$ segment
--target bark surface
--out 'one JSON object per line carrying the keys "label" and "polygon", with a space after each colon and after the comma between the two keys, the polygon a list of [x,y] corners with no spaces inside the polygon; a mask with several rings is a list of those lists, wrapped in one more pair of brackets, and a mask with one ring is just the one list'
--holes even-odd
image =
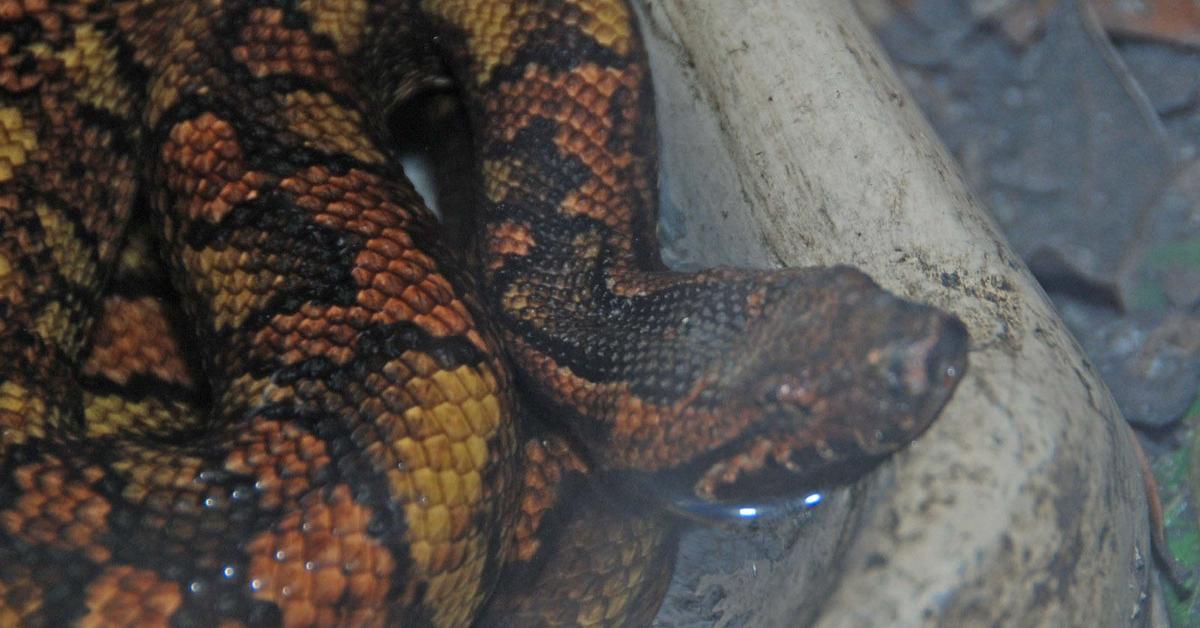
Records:
{"label": "bark surface", "polygon": [[664,214],[659,225],[671,260],[678,265],[806,266],[847,263],[860,267],[890,291],[955,312],[968,326],[973,340],[967,376],[942,416],[922,438],[854,486],[836,491],[810,516],[779,523],[770,534],[695,532],[683,549],[680,572],[659,620],[727,625],[909,626],[924,625],[1143,625],[1148,615],[1151,571],[1145,499],[1128,429],[1112,398],[1021,261],[972,194],[849,3],[818,0],[636,0],[654,71],[662,148]]}

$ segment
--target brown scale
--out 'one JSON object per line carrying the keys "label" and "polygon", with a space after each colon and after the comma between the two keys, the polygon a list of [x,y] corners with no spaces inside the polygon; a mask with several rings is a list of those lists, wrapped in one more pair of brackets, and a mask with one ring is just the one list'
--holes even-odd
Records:
{"label": "brown scale", "polygon": [[[675,535],[657,507],[611,494],[625,473],[671,472],[658,496],[682,504],[714,499],[787,498],[820,474],[876,459],[911,442],[935,417],[965,369],[965,332],[955,318],[890,296],[852,268],[675,274],[662,269],[653,232],[655,197],[652,103],[643,51],[624,0],[302,0],[294,11],[246,0],[214,3],[0,0],[0,240],[0,525],[0,624],[290,625],[643,624],[653,616],[669,581]],[[383,118],[398,99],[442,82],[442,67],[464,91],[481,179],[471,271],[398,169]],[[507,356],[530,387],[528,408],[570,431],[559,435],[520,415]],[[124,235],[140,184],[156,234]]]}

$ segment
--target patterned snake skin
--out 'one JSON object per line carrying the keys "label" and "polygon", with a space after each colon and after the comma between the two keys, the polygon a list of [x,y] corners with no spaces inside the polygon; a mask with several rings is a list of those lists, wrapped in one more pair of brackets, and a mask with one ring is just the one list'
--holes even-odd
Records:
{"label": "patterned snake skin", "polygon": [[[0,625],[642,625],[654,616],[672,571],[673,533],[660,509],[619,496],[622,484],[669,505],[788,498],[816,480],[852,478],[867,463],[905,446],[934,420],[965,369],[966,333],[956,318],[891,296],[854,269],[667,271],[657,252],[652,100],[643,52],[625,0],[0,0]],[[468,114],[479,184],[469,244],[449,242],[400,169],[388,115],[402,102],[451,78]]]}

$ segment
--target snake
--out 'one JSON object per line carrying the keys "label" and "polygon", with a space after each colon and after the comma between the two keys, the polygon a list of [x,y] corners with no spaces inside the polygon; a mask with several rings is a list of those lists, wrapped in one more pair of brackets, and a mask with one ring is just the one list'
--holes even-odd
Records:
{"label": "snake", "polygon": [[[657,176],[653,92],[646,54],[631,7],[620,0],[0,0],[0,626],[645,625],[663,600],[673,561],[672,505],[758,503],[791,497],[813,482],[851,478],[914,440],[933,423],[965,372],[969,334],[954,315],[893,295],[851,266],[675,271],[662,264],[656,232]],[[464,237],[451,237],[407,178],[397,156],[406,139],[391,118],[430,90],[449,90],[461,101],[473,165]]]}

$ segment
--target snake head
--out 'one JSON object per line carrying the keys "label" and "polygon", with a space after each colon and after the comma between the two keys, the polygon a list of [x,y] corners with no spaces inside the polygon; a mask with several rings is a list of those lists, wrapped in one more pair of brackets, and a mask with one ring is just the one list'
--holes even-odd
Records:
{"label": "snake head", "polygon": [[748,323],[745,341],[733,347],[717,382],[724,405],[719,415],[739,418],[740,431],[691,465],[694,496],[706,501],[787,498],[817,487],[854,480],[881,458],[906,446],[935,420],[965,372],[968,338],[966,328],[956,317],[932,307],[908,301],[888,293],[862,273],[847,266],[795,273],[789,281],[774,281],[759,315]]}
{"label": "snake head", "polygon": [[[822,461],[842,456],[877,456],[894,452],[923,431],[934,420],[965,367],[967,333],[959,319],[930,307],[909,302],[866,286],[862,292],[847,293],[827,305],[830,310],[820,325],[780,322],[778,339],[759,352],[745,376],[755,402],[762,407],[766,429],[803,438]],[[828,327],[817,334],[817,327]]]}

